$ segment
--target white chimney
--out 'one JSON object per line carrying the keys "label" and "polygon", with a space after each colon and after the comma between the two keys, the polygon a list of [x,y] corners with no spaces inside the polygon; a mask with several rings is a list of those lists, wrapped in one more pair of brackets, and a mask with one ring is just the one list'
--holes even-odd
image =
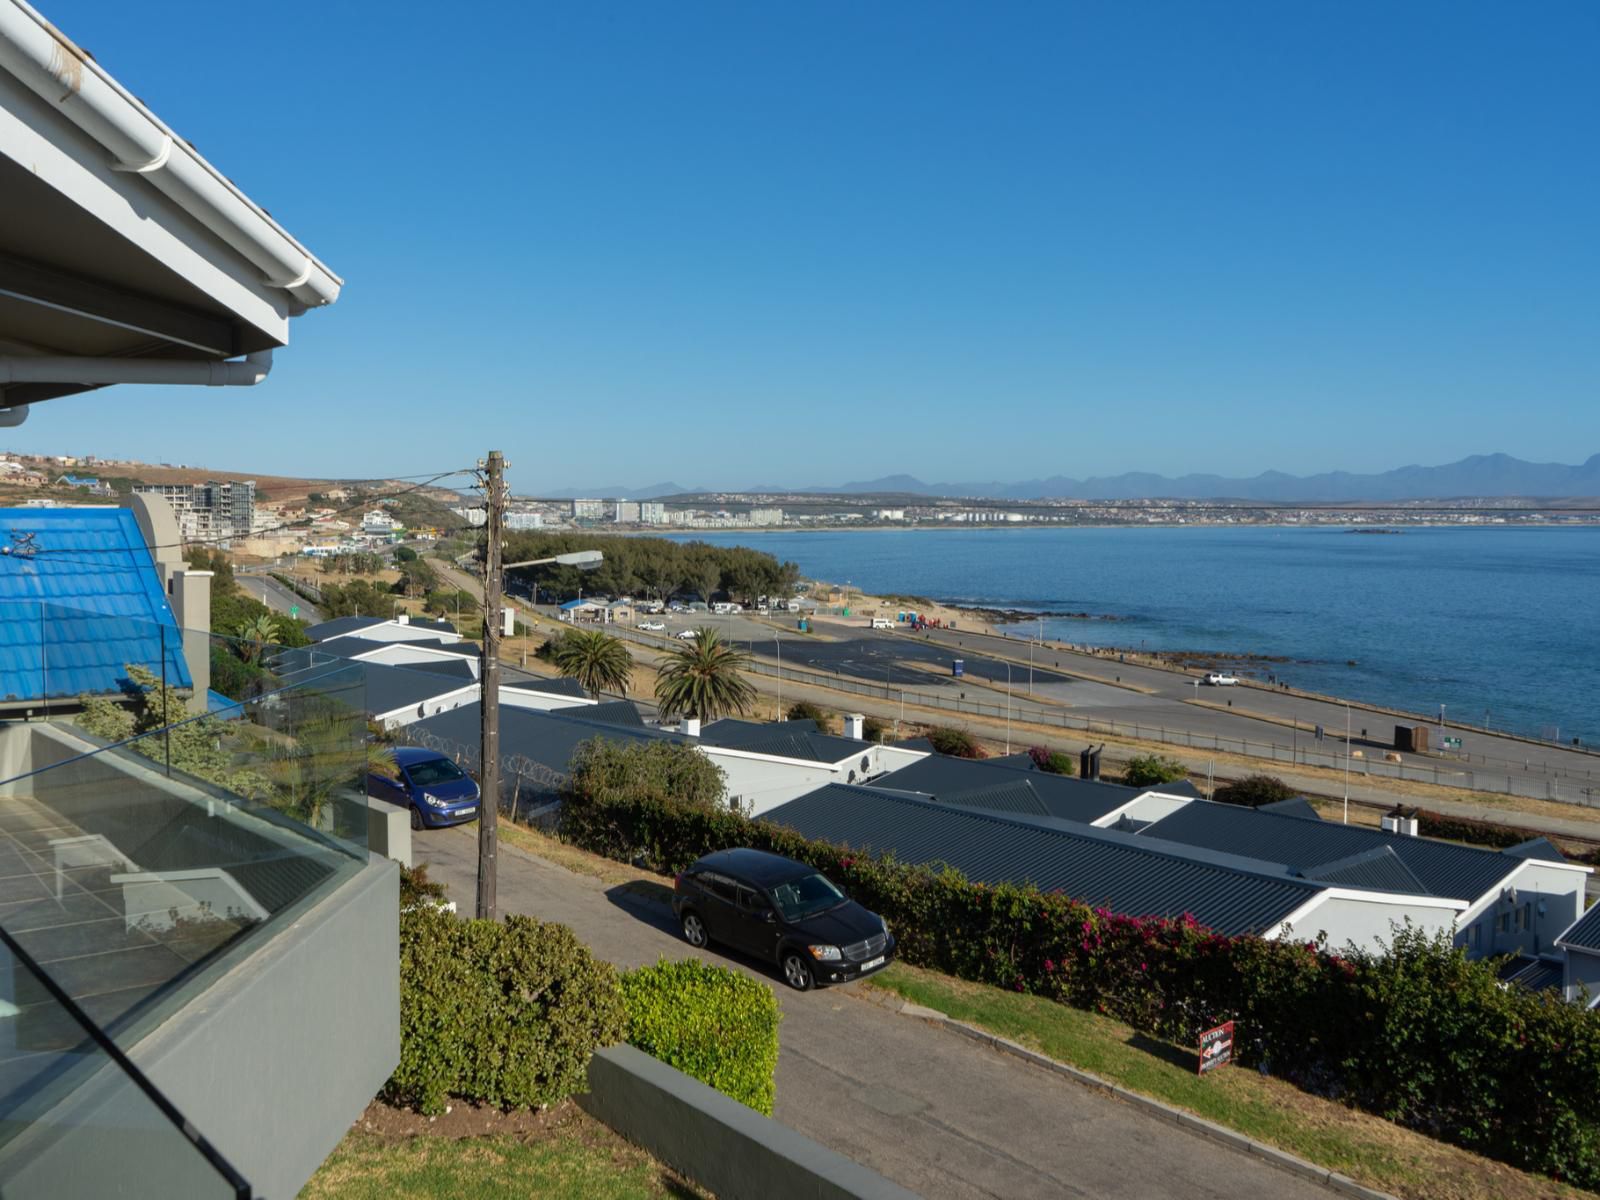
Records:
{"label": "white chimney", "polygon": [[864,737],[864,715],[857,713],[845,714],[843,719],[844,725],[844,736],[861,741]]}
{"label": "white chimney", "polygon": [[410,620],[410,614],[407,612],[400,612],[395,618],[396,623],[403,625],[408,625]]}
{"label": "white chimney", "polygon": [[697,738],[701,736],[701,720],[696,717],[684,716],[680,723],[680,732],[685,736]]}
{"label": "white chimney", "polygon": [[1384,831],[1404,836],[1418,837],[1419,821],[1414,812],[1409,813],[1397,808],[1381,817],[1381,826]]}

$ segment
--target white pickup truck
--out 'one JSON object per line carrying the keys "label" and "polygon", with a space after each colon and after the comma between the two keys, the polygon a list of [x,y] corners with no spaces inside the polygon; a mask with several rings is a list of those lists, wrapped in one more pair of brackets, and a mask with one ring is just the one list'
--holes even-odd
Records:
{"label": "white pickup truck", "polygon": [[1214,686],[1230,686],[1237,685],[1239,681],[1237,677],[1229,672],[1210,672],[1204,678],[1205,685]]}

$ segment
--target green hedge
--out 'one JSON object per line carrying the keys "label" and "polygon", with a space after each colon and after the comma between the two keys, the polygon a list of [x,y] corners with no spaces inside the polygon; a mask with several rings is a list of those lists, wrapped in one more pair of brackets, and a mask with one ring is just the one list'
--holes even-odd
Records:
{"label": "green hedge", "polygon": [[499,1107],[546,1106],[585,1088],[588,1062],[594,1049],[621,1041],[626,1025],[621,989],[613,966],[595,958],[567,927],[515,915],[501,923],[462,919],[423,907],[400,913],[401,1060],[385,1088],[385,1099],[429,1114],[441,1112],[451,1096]]}
{"label": "green hedge", "polygon": [[1316,942],[1222,936],[1186,917],[1174,920],[1121,915],[1030,886],[973,884],[954,871],[909,866],[810,840],[775,825],[664,798],[599,800],[569,792],[561,814],[561,836],[586,849],[628,862],[640,855],[659,870],[679,871],[709,850],[752,846],[808,862],[889,921],[905,960],[968,980],[1041,995],[1114,1017],[1156,1036],[1192,1046],[1203,1029],[1232,1018],[1240,1061],[1446,1140],[1590,1188],[1600,1185],[1600,1018],[1551,994],[1500,987],[1489,964],[1469,961],[1447,941],[1400,929],[1387,953],[1335,954]]}
{"label": "green hedge", "polygon": [[772,1115],[775,1090],[774,1076],[778,1057],[779,1007],[770,987],[741,973],[692,959],[672,962],[662,958],[656,965],[624,973],[621,978],[628,1014],[628,1042],[651,1055],[761,1113]]}

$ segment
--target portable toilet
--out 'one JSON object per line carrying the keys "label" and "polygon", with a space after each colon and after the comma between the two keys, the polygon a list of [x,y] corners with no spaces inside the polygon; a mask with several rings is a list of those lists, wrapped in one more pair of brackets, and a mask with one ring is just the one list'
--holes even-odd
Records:
{"label": "portable toilet", "polygon": [[964,676],[964,659],[952,659],[952,673],[953,677],[960,678]]}

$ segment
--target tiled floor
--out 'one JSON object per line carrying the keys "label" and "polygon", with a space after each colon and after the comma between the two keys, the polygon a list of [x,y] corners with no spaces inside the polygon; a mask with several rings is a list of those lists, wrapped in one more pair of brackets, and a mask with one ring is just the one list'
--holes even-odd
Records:
{"label": "tiled floor", "polygon": [[[245,925],[223,919],[185,927],[181,932],[138,928],[138,914],[126,913],[123,888],[109,879],[129,866],[115,862],[57,869],[56,841],[83,837],[83,830],[66,823],[45,805],[26,797],[0,797],[0,923],[98,1023],[107,1024],[190,970],[194,963],[234,938]],[[14,1035],[0,1042],[0,1056],[76,1045],[81,1035],[65,1014],[21,968],[13,963],[10,999],[22,1010],[7,1021]],[[108,842],[99,849],[112,853]]]}

